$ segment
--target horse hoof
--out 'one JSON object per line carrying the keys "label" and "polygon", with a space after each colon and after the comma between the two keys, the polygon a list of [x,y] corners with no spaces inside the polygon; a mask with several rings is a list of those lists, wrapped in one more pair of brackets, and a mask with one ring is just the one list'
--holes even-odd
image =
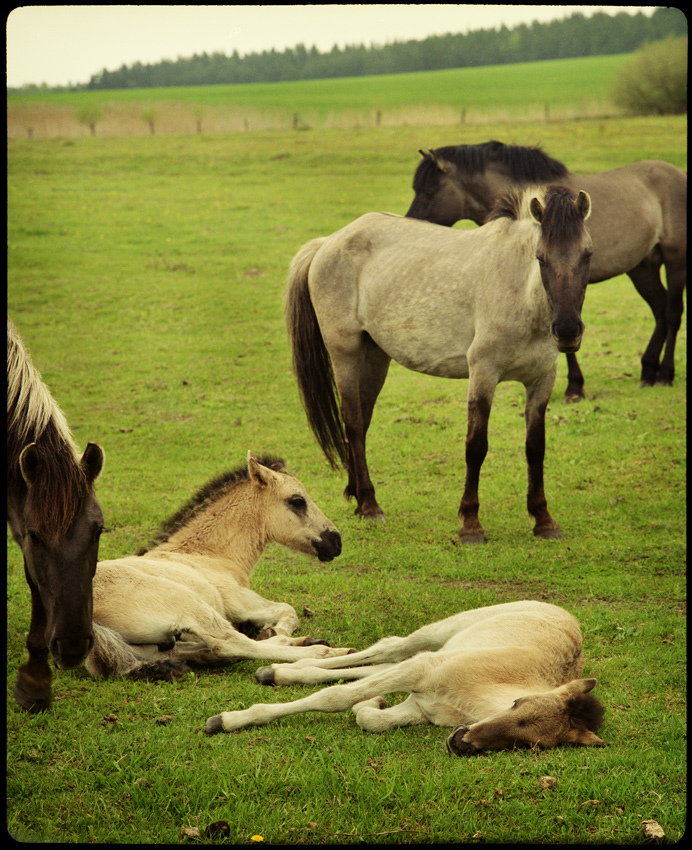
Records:
{"label": "horse hoof", "polygon": [[467,532],[459,531],[459,540],[461,544],[483,544],[487,543],[487,539],[483,531],[471,532]]}
{"label": "horse hoof", "polygon": [[212,735],[224,732],[221,715],[216,715],[207,719],[204,732],[208,735]]}
{"label": "horse hoof", "polygon": [[641,379],[638,385],[638,388],[641,389],[645,388],[652,387],[656,384],[654,380],[645,379]]}
{"label": "horse hoof", "polygon": [[552,528],[547,528],[540,530],[534,529],[534,535],[542,539],[551,539],[560,540],[564,539],[564,535],[558,527]]}
{"label": "horse hoof", "polygon": [[15,699],[20,706],[31,713],[39,713],[49,709],[52,701],[52,693],[50,687],[47,689],[33,688],[20,678],[15,683],[13,692]]}
{"label": "horse hoof", "polygon": [[255,677],[258,683],[262,685],[269,686],[275,685],[275,674],[273,668],[270,666],[265,666],[257,669],[255,673]]}
{"label": "horse hoof", "polygon": [[577,403],[585,400],[585,395],[582,393],[571,392],[573,393],[566,393],[564,397],[565,403]]}
{"label": "horse hoof", "polygon": [[300,645],[303,646],[312,646],[317,645],[330,646],[330,644],[324,640],[318,639],[314,639],[310,637],[305,637],[302,641]]}

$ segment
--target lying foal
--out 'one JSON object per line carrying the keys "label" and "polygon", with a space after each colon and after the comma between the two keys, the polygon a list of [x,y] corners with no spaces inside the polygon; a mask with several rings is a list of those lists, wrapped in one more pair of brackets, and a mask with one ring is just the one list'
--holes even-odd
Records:
{"label": "lying foal", "polygon": [[[450,752],[458,755],[523,746],[551,747],[561,743],[602,746],[607,744],[594,733],[602,723],[604,708],[590,692],[597,680],[579,678],[583,667],[582,638],[577,620],[564,609],[538,601],[520,601],[466,611],[422,628],[405,637],[386,637],[370,648],[350,655],[326,659],[306,659],[290,664],[276,664],[258,669],[255,677],[263,684],[321,683],[346,679],[363,680],[333,686],[293,702],[272,705],[258,704],[241,711],[224,712],[206,720],[206,733],[231,732],[250,725],[262,725],[281,717],[309,711],[335,712],[353,708],[358,726],[368,731],[382,731],[400,726],[425,723],[456,727],[446,743]],[[401,703],[388,709],[381,693],[405,691],[411,695]]]}

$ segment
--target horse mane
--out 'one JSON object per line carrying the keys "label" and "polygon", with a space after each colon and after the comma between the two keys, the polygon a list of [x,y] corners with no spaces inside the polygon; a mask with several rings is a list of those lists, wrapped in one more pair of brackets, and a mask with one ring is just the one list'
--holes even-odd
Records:
{"label": "horse mane", "polygon": [[[490,163],[498,163],[506,170],[513,181],[520,185],[544,183],[564,179],[569,172],[564,164],[548,155],[538,146],[531,147],[505,144],[498,141],[493,140],[475,145],[456,145],[437,148],[433,151],[439,158],[453,163],[457,169],[468,175],[483,174]],[[413,188],[416,193],[436,189],[439,177],[439,170],[432,156],[424,156],[414,175]]]}
{"label": "horse mane", "polygon": [[29,508],[39,526],[39,532],[63,533],[69,528],[83,500],[89,492],[89,485],[79,460],[78,451],[65,417],[35,368],[16,328],[8,315],[7,322],[7,470],[8,486],[17,491],[25,486],[21,474],[19,461],[22,450],[30,443],[35,443],[41,461],[38,468],[38,479],[28,491]]}
{"label": "horse mane", "polygon": [[554,184],[544,187],[515,188],[504,194],[498,199],[484,223],[505,217],[516,220],[528,217],[528,204],[533,197],[539,197],[544,207],[541,228],[544,241],[548,244],[558,244],[578,237],[584,226],[584,220],[577,210],[575,204],[578,195],[567,186]]}
{"label": "horse mane", "polygon": [[582,725],[594,733],[600,728],[604,721],[605,711],[604,707],[598,698],[591,694],[576,694],[569,698],[567,704],[567,709],[570,716],[578,725]]}
{"label": "horse mane", "polygon": [[[139,548],[135,555],[141,556],[157,546],[168,541],[175,533],[189,524],[192,519],[202,513],[211,505],[249,479],[248,465],[247,464],[220,474],[209,481],[203,486],[172,515],[161,523],[158,531],[147,545]],[[269,455],[256,458],[259,464],[277,472],[285,471],[285,461],[278,457]]]}

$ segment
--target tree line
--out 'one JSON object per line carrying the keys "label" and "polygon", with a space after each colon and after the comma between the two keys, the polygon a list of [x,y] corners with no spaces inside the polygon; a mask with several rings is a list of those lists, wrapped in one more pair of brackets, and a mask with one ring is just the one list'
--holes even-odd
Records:
{"label": "tree line", "polygon": [[135,63],[112,71],[104,70],[92,76],[88,83],[70,87],[74,89],[114,89],[269,82],[310,79],[362,76],[512,63],[632,52],[644,44],[671,36],[688,34],[686,17],[678,8],[658,7],[652,15],[619,12],[613,15],[598,12],[588,17],[577,12],[564,19],[543,23],[536,21],[511,28],[482,29],[463,34],[432,36],[422,40],[397,41],[384,45],[334,47],[323,54],[316,47],[306,48],[303,43],[280,52],[273,50],[241,56],[236,50],[230,56],[217,52],[150,64]]}

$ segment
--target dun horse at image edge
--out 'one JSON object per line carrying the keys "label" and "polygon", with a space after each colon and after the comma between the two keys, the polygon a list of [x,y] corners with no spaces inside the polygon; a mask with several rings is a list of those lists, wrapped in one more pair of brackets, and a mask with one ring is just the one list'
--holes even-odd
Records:
{"label": "dun horse at image edge", "polygon": [[[423,157],[416,170],[413,182],[415,197],[406,216],[448,226],[467,218],[481,226],[491,213],[497,198],[507,191],[531,185],[559,182],[576,190],[581,188],[590,194],[594,206],[589,228],[594,242],[589,282],[596,283],[626,273],[655,316],[655,329],[641,359],[640,387],[672,384],[674,377],[674,352],[683,310],[683,294],[686,284],[687,201],[687,173],[666,162],[654,160],[639,161],[603,173],[588,175],[573,174],[560,162],[546,155],[540,148],[506,145],[495,140],[480,144],[448,146],[421,153]],[[575,401],[584,397],[584,379],[574,352],[566,352],[569,378],[564,400]],[[666,268],[667,290],[661,281],[660,268]]]}
{"label": "dun horse at image edge", "polygon": [[[207,734],[235,731],[306,711],[335,712],[353,708],[357,725],[367,731],[381,732],[398,727],[425,723],[456,728],[447,739],[447,749],[457,756],[524,746],[547,748],[563,743],[602,746],[607,743],[595,734],[603,720],[604,708],[592,692],[597,680],[579,678],[584,664],[581,633],[577,620],[563,608],[537,601],[518,601],[467,611],[422,628],[406,637],[389,637],[360,652],[339,658],[271,665],[256,671],[258,682],[271,685],[310,684],[352,679],[356,681],[335,685],[298,700],[275,704],[256,704],[244,710],[223,712],[206,720]],[[384,694],[403,691],[410,694],[404,701],[387,709]]]}
{"label": "dun horse at image edge", "polygon": [[592,241],[585,223],[591,208],[589,196],[558,185],[506,195],[496,205],[488,224],[474,231],[458,231],[387,213],[368,213],[330,236],[307,242],[294,258],[288,275],[286,313],[296,375],[310,426],[331,465],[341,462],[349,473],[345,495],[357,499],[357,514],[376,519],[383,516],[366,463],[366,435],[391,359],[414,371],[445,378],[468,378],[468,420],[466,444],[466,482],[459,510],[461,543],[486,542],[479,516],[478,483],[488,446],[488,421],[496,386],[500,381],[517,380],[526,386],[526,455],[528,467],[527,511],[535,518],[534,535],[545,538],[562,538],[562,531],[548,511],[544,488],[545,411],[554,384],[559,352],[577,352],[584,332],[581,311],[589,275]]}
{"label": "dun horse at image edge", "polygon": [[92,614],[92,581],[98,557],[99,540],[103,527],[102,511],[93,491],[93,485],[103,466],[105,454],[97,444],[89,442],[81,458],[64,415],[34,367],[16,328],[8,315],[7,324],[7,494],[8,520],[13,537],[23,554],[25,576],[31,592],[31,620],[27,643],[29,658],[20,668],[14,690],[15,697],[21,706],[31,711],[47,709],[52,697],[49,655],[60,670],[81,666],[93,645]]}

